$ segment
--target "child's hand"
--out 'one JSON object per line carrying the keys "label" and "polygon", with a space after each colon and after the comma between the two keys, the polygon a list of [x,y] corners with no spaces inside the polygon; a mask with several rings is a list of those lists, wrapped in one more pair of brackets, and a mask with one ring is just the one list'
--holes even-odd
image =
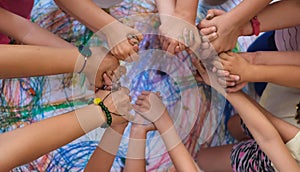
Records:
{"label": "child's hand", "polygon": [[[220,69],[217,70],[224,70],[229,72],[230,74],[237,75],[240,77],[235,79],[237,80],[237,84],[244,82],[248,82],[250,81],[252,68],[253,65],[246,61],[243,57],[236,53],[230,52],[226,53],[223,53],[219,55],[220,59],[219,60],[221,63],[223,67],[223,69],[218,68]],[[219,74],[223,72],[219,71],[218,71],[219,76],[222,76]],[[232,86],[234,85],[230,85],[228,86]]]}
{"label": "child's hand", "polygon": [[130,136],[132,138],[146,137],[146,136],[149,131],[153,131],[157,129],[153,123],[151,122],[150,122],[143,117],[138,114],[136,114],[134,121],[132,121],[131,131]]}
{"label": "child's hand", "polygon": [[97,97],[101,98],[104,104],[108,109],[111,113],[112,119],[112,125],[116,125],[120,124],[127,123],[128,120],[131,120],[132,117],[129,111],[132,110],[132,107],[130,103],[131,102],[131,98],[129,95],[129,90],[126,88],[123,87],[117,91],[113,92],[112,93],[108,91],[100,90],[96,93],[96,97]]}
{"label": "child's hand", "polygon": [[209,85],[215,89],[220,93],[224,95],[225,95],[225,91],[223,87],[218,81],[217,75],[214,73],[208,70],[206,70],[205,66],[197,59],[193,58],[192,61],[193,65],[196,67],[197,71],[197,73],[196,80],[205,82],[208,86]]}
{"label": "child's hand", "polygon": [[198,31],[195,25],[194,24],[187,21],[177,14],[173,14],[172,16],[164,15],[160,16],[161,20],[161,24],[159,28],[160,37],[160,42],[163,50],[164,50],[172,54],[175,54],[180,52],[184,50],[189,47],[193,46],[197,41],[197,40],[200,41],[200,39]]}
{"label": "child's hand", "polygon": [[134,106],[134,109],[143,116],[143,117],[152,122],[154,122],[161,118],[162,114],[163,115],[166,110],[165,105],[163,104],[159,93],[154,93],[146,91],[143,91],[138,97]]}
{"label": "child's hand", "polygon": [[198,27],[199,28],[204,32],[204,30],[202,29],[208,28],[214,26],[217,28],[217,37],[218,38],[213,41],[212,42],[213,46],[218,53],[223,52],[225,52],[231,50],[236,46],[237,39],[241,34],[242,36],[242,30],[243,26],[241,26],[232,22],[231,23],[232,19],[233,18],[223,11],[219,10],[212,9],[214,10],[209,10],[206,19],[202,20]]}
{"label": "child's hand", "polygon": [[[201,23],[200,23],[196,26],[199,28],[200,32],[204,37],[205,35],[210,42],[211,42],[218,38],[217,31],[218,30],[217,26],[203,27],[201,27]],[[226,13],[227,12],[222,10],[216,9],[210,9],[212,10],[208,10],[205,20],[210,20],[217,16],[218,16],[222,15]]]}
{"label": "child's hand", "polygon": [[112,54],[113,55],[120,60],[126,61],[130,62],[138,60],[138,55],[136,54],[139,50],[139,43],[143,38],[142,34],[138,31],[119,22],[114,22],[110,24],[101,29],[100,31],[95,34],[99,34],[98,35],[104,34],[106,38]]}
{"label": "child's hand", "polygon": [[[106,85],[108,81],[107,79],[110,78],[112,79],[115,70],[117,70],[120,64],[119,63],[118,59],[111,55],[105,48],[101,47],[91,47],[90,49],[92,53],[92,54],[85,62],[85,58],[80,54],[78,57],[75,67],[75,72],[80,72],[83,68],[83,71],[82,71],[85,75],[91,86],[95,87],[95,89],[97,88],[101,88],[105,85]],[[84,63],[86,63],[85,65],[84,67]]]}

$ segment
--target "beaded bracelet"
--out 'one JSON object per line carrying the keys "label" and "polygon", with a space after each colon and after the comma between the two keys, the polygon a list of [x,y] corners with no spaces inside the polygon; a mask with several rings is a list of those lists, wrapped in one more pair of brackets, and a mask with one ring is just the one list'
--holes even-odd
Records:
{"label": "beaded bracelet", "polygon": [[96,98],[95,97],[94,102],[95,105],[99,105],[104,112],[106,116],[107,120],[108,121],[104,122],[105,123],[101,125],[101,128],[108,128],[112,123],[112,118],[111,113],[108,109],[104,104],[102,100],[100,98]]}

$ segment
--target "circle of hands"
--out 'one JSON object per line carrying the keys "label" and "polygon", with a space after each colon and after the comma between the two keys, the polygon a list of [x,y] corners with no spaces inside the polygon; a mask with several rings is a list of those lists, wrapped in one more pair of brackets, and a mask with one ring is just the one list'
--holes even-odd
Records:
{"label": "circle of hands", "polygon": [[[227,19],[226,12],[219,10],[209,10],[206,18],[196,26],[180,18],[168,16],[162,20],[159,30],[159,39],[161,44],[161,48],[171,55],[185,51],[190,54],[195,71],[194,74],[197,81],[210,85],[219,91],[230,92],[234,92],[243,88],[247,84],[250,73],[243,69],[250,67],[255,57],[252,53],[234,53],[229,51],[235,47],[237,38],[241,33],[232,30],[240,30],[244,26],[231,27],[234,29],[228,30],[230,27],[224,26],[223,20]],[[159,93],[153,93],[144,91],[139,95],[137,100],[134,105],[130,105],[131,99],[128,89],[120,86],[119,78],[126,73],[126,68],[119,65],[119,60],[130,62],[138,60],[139,43],[143,38],[142,33],[118,22],[105,27],[101,32],[107,36],[111,51],[105,50],[100,51],[99,48],[92,48],[93,53],[96,52],[94,56],[104,56],[102,61],[97,63],[95,59],[100,58],[92,58],[88,60],[87,69],[85,72],[89,81],[95,81],[93,86],[96,92],[96,96],[102,98],[111,90],[116,90],[109,95],[105,104],[113,114],[122,114],[118,116],[113,116],[113,124],[122,123],[133,120],[133,118],[129,111],[134,110],[137,115],[136,120],[137,124],[144,120],[150,121],[155,128],[155,121],[159,120],[163,115],[166,109],[162,101]],[[88,69],[94,69],[93,67],[89,68],[90,63],[93,65],[102,63],[106,65],[102,65],[94,75],[88,73],[95,73],[94,71],[88,71]],[[117,28],[118,32],[111,32]],[[232,45],[227,43],[232,41]],[[110,33],[119,33],[113,35]]]}

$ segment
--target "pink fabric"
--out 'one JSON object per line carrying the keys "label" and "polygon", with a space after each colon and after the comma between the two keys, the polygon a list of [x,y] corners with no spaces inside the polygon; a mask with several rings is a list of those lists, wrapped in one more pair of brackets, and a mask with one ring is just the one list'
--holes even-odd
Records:
{"label": "pink fabric", "polygon": [[[30,19],[30,14],[33,7],[34,1],[35,0],[0,0],[0,7],[9,11],[25,18]],[[0,33],[0,44],[7,44],[11,41],[10,40],[7,36]]]}

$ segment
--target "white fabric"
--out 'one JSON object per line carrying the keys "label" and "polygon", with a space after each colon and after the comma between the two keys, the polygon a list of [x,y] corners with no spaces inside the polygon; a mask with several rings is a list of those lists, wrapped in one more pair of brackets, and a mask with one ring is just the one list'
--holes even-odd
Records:
{"label": "white fabric", "polygon": [[292,88],[276,85],[277,84],[268,83],[267,87],[266,87],[260,100],[260,104],[266,109],[273,114],[279,118],[285,121],[298,127],[299,127],[299,124],[297,124],[297,120],[295,118],[296,110],[296,106],[300,99],[300,89]]}
{"label": "white fabric", "polygon": [[295,159],[297,162],[299,166],[300,164],[300,132],[298,132],[295,137],[288,142],[286,144],[287,148],[288,148],[292,155]]}
{"label": "white fabric", "polygon": [[[297,162],[300,167],[300,143],[299,145],[300,141],[300,130],[291,140],[286,143],[287,148],[288,148],[291,153],[291,154]],[[278,171],[275,167],[273,163],[272,164],[272,165],[276,172],[278,172]]]}

